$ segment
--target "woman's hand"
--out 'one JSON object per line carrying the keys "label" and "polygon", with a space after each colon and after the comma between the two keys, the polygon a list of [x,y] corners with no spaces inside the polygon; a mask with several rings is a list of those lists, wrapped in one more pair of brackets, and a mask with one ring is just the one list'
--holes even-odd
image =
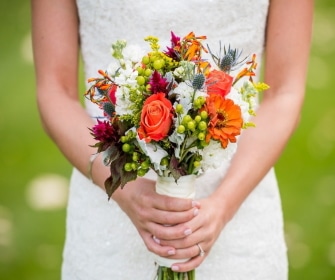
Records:
{"label": "woman's hand", "polygon": [[[123,189],[119,189],[113,194],[112,198],[118,203],[120,207],[128,216],[137,229],[145,244],[148,250],[160,256],[165,257],[176,255],[176,249],[170,245],[159,244],[159,240],[181,240],[192,233],[195,224],[194,219],[198,214],[200,205],[198,202],[187,199],[174,198],[157,194],[155,190],[155,182],[144,178],[140,178],[135,181],[128,183]],[[180,253],[175,257],[179,258]]]}
{"label": "woman's hand", "polygon": [[[201,208],[195,218],[188,221],[183,224],[180,224],[179,227],[190,229],[191,234],[180,237],[182,238],[171,240],[161,239],[155,238],[155,242],[164,247],[168,247],[175,248],[175,254],[169,257],[176,260],[175,264],[172,267],[173,270],[181,272],[189,271],[199,266],[204,260],[210,252],[212,247],[219,236],[222,230],[233,214],[225,210],[227,205],[220,200],[214,195],[200,200]],[[178,259],[183,259],[187,258],[191,260],[183,263],[178,263]],[[204,255],[200,255],[201,252],[200,247],[205,253]]]}

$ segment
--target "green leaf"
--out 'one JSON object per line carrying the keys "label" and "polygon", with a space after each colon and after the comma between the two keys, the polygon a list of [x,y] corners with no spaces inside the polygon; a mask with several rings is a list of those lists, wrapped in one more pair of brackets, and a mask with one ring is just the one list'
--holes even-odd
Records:
{"label": "green leaf", "polygon": [[181,166],[179,161],[173,154],[172,156],[169,165],[169,170],[170,170],[172,175],[176,181],[182,176],[187,175],[187,171]]}
{"label": "green leaf", "polygon": [[112,143],[108,148],[107,150],[103,152],[105,154],[103,155],[104,161],[104,165],[107,166],[113,162],[114,161],[118,159],[120,155],[120,148],[115,144],[117,143]]}
{"label": "green leaf", "polygon": [[121,181],[116,179],[118,178],[111,176],[107,178],[105,182],[105,186],[106,192],[108,196],[108,201],[111,198],[112,194],[116,191],[120,184],[117,182],[120,182]]}
{"label": "green leaf", "polygon": [[109,199],[115,191],[119,187],[123,188],[127,182],[137,179],[137,173],[136,171],[132,171],[128,172],[124,170],[124,166],[127,162],[131,161],[131,156],[128,154],[123,153],[119,153],[119,156],[116,157],[110,165],[110,177],[107,178],[105,182],[105,188]]}

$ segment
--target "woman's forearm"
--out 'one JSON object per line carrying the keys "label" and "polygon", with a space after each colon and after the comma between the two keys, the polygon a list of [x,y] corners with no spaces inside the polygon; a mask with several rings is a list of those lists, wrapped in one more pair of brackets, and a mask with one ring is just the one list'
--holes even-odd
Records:
{"label": "woman's forearm", "polygon": [[[60,150],[69,161],[74,166],[85,175],[88,176],[88,168],[90,156],[96,152],[96,148],[89,147],[94,144],[94,140],[90,134],[89,130],[92,126],[94,122],[88,115],[78,101],[70,97],[70,94],[61,93],[63,89],[55,85],[49,84],[47,89],[43,85],[38,88],[38,91],[48,91],[48,94],[38,94],[38,101],[42,122],[45,129],[48,134],[53,140]],[[108,175],[108,168],[104,168],[99,157],[97,158],[93,164],[94,168],[94,181],[101,187],[103,187],[103,183]]]}

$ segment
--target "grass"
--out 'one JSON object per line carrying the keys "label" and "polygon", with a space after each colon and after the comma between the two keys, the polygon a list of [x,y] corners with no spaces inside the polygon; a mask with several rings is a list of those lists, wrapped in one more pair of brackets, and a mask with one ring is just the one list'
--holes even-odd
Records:
{"label": "grass", "polygon": [[[0,2],[0,55],[1,59],[0,70],[1,99],[0,106],[0,169],[0,279],[42,279],[55,280],[60,278],[61,253],[64,240],[65,220],[64,200],[56,201],[55,207],[51,209],[31,203],[31,194],[36,178],[47,180],[52,174],[57,175],[60,183],[56,189],[45,183],[45,200],[50,201],[49,192],[64,190],[64,180],[70,176],[71,167],[44,132],[40,123],[35,98],[35,91],[33,67],[29,45],[30,31],[30,19],[29,2],[14,0]],[[290,280],[335,279],[335,105],[335,97],[332,86],[335,69],[335,30],[335,3],[328,1],[316,1],[316,10],[313,42],[307,88],[307,94],[300,125],[290,141],[276,167],[282,198],[290,261]]]}

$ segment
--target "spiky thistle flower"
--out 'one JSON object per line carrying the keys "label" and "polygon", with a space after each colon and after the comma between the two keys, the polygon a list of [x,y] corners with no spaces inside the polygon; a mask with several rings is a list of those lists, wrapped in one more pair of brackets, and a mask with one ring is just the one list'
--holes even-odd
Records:
{"label": "spiky thistle flower", "polygon": [[205,81],[205,77],[203,73],[199,73],[194,75],[192,83],[192,87],[196,90],[200,90],[203,86]]}
{"label": "spiky thistle flower", "polygon": [[210,54],[214,62],[219,68],[220,70],[225,72],[228,73],[235,70],[243,63],[244,63],[247,58],[247,57],[240,59],[242,52],[243,51],[236,48],[234,49],[230,47],[230,44],[227,49],[224,45],[223,50],[223,55],[220,53],[222,52],[221,41],[220,44],[219,54],[215,56],[209,47],[210,46],[207,46]]}
{"label": "spiky thistle flower", "polygon": [[113,104],[110,102],[104,102],[102,106],[103,106],[103,109],[105,113],[111,117],[115,111],[115,107],[114,104]]}

